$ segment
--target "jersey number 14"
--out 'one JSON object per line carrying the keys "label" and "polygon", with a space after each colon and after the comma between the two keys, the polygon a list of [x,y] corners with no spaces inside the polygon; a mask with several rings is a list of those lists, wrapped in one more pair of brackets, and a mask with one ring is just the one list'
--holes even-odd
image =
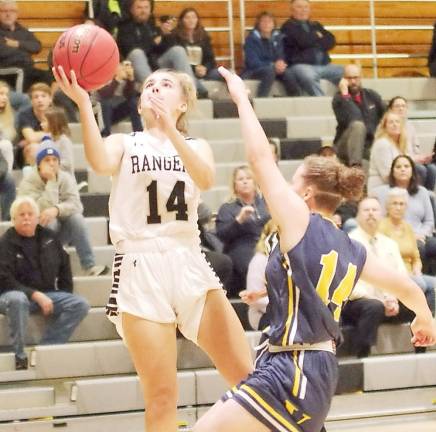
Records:
{"label": "jersey number 14", "polygon": [[321,272],[316,289],[318,294],[326,305],[334,304],[334,310],[333,314],[335,321],[339,321],[341,311],[343,303],[349,296],[354,286],[357,271],[357,267],[349,262],[346,274],[340,281],[332,293],[330,291],[337,269],[338,255],[337,251],[332,250],[327,254],[323,254],[320,263],[323,266]]}
{"label": "jersey number 14", "polygon": [[[167,212],[176,212],[175,219],[180,221],[184,221],[188,220],[188,212],[187,214],[188,207],[185,200],[185,182],[181,181],[177,181],[174,186],[166,203],[166,208]],[[158,208],[157,180],[153,180],[146,189],[148,193],[149,201],[149,214],[147,217],[147,224],[157,224],[161,223],[161,215],[159,215]]]}

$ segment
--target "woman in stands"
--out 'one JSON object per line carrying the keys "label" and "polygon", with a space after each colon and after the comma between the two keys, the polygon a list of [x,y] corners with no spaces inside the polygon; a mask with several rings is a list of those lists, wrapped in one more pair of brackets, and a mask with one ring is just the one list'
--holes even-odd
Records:
{"label": "woman in stands", "polygon": [[58,149],[61,156],[61,169],[69,172],[74,175],[74,155],[73,144],[71,138],[71,134],[68,123],[68,120],[64,109],[59,107],[53,106],[46,111],[45,118],[41,123],[41,127],[43,131],[50,135],[53,142]]}
{"label": "woman in stands", "polygon": [[103,140],[94,117],[88,93],[77,84],[76,75],[72,71],[70,83],[63,70],[59,68],[53,72],[61,88],[79,107],[86,155],[91,167],[99,174],[112,176],[112,187],[109,204],[111,238],[116,250],[113,268],[113,288],[106,312],[126,342],[142,384],[145,406],[145,422],[147,432],[174,432],[177,428],[177,358],[176,328],[206,351],[228,383],[233,386],[252,371],[252,360],[243,329],[218,280],[201,253],[197,224],[197,209],[201,190],[207,189],[213,184],[215,173],[212,151],[205,141],[186,137],[184,119],[195,100],[195,88],[191,78],[183,73],[161,69],[151,74],[144,83],[139,108],[146,130],[132,134],[114,134]]}
{"label": "woman in stands", "polygon": [[368,178],[368,192],[380,185],[387,184],[389,173],[393,159],[399,155],[408,153],[407,142],[407,135],[405,129],[403,118],[397,114],[391,111],[387,111],[380,122],[375,134],[375,139],[371,149],[370,156]]}
{"label": "woman in stands", "polygon": [[394,159],[389,173],[388,184],[377,187],[371,191],[371,195],[376,197],[379,201],[383,208],[385,208],[388,194],[391,188],[398,187],[407,190],[409,199],[407,208],[405,214],[405,220],[411,225],[414,232],[422,260],[425,268],[428,269],[429,265],[429,260],[436,257],[436,238],[432,235],[435,228],[434,211],[430,195],[428,190],[418,184],[418,176],[413,159],[409,156],[405,155],[400,155]]}
{"label": "woman in stands", "polygon": [[215,58],[210,36],[201,24],[200,18],[198,12],[195,8],[190,7],[182,10],[179,16],[175,33],[181,45],[185,47],[192,68],[195,76],[199,79],[214,80],[221,80],[222,78],[217,70]]}
{"label": "woman in stands", "polygon": [[387,195],[386,210],[386,217],[382,219],[379,225],[379,231],[396,242],[398,245],[400,253],[406,268],[411,277],[415,281],[425,294],[428,305],[434,316],[435,309],[435,296],[436,278],[422,273],[422,263],[416,241],[415,235],[412,226],[404,219],[408,203],[408,193],[406,189],[395,187],[390,189]]}
{"label": "woman in stands", "polygon": [[436,328],[422,292],[409,278],[405,278],[383,267],[374,256],[366,254],[364,247],[339,230],[330,219],[340,200],[361,194],[365,174],[356,168],[347,168],[332,158],[314,156],[306,158],[294,175],[290,186],[283,177],[273,159],[266,137],[250,103],[242,79],[223,68],[219,68],[227,82],[230,94],[238,108],[247,155],[255,177],[265,197],[273,219],[278,226],[279,244],[271,253],[266,272],[270,317],[269,336],[256,360],[256,369],[248,378],[227,392],[223,398],[200,419],[193,431],[222,431],[295,431],[316,432],[322,429],[337,382],[337,362],[335,356],[335,345],[340,333],[338,324],[342,306],[360,277],[394,294],[417,314],[411,326],[414,334],[412,341],[418,346],[433,344],[436,339]]}
{"label": "woman in stands", "polygon": [[245,288],[247,272],[249,263],[254,254],[256,245],[265,224],[270,218],[264,199],[259,192],[249,166],[243,165],[234,168],[231,180],[231,199],[220,206],[216,220],[216,232],[223,245],[223,252],[232,258],[233,265],[233,276],[229,285],[228,296],[233,297],[237,296],[239,292]]}
{"label": "woman in stands", "polygon": [[432,163],[433,154],[422,154],[420,147],[420,143],[414,126],[407,118],[408,110],[407,100],[401,96],[396,96],[389,101],[387,109],[399,115],[403,119],[405,127],[407,140],[407,152],[414,160],[422,184],[429,190],[434,190],[436,182],[436,165]]}

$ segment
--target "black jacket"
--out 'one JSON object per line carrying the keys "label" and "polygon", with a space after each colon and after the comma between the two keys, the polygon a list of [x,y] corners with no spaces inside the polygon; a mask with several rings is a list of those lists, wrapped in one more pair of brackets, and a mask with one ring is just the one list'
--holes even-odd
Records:
{"label": "black jacket", "polygon": [[254,254],[256,244],[261,234],[264,225],[270,218],[264,199],[257,194],[254,205],[256,211],[253,217],[240,224],[235,220],[244,204],[239,199],[225,203],[220,206],[216,220],[216,232],[218,237],[222,242],[224,246],[223,252],[229,255],[232,259],[235,269],[241,273],[246,273],[249,262]]}
{"label": "black jacket", "polygon": [[334,143],[338,140],[350,123],[354,121],[362,121],[365,125],[367,130],[366,147],[371,146],[374,136],[375,131],[386,109],[385,105],[380,95],[376,92],[370,89],[362,88],[361,95],[362,100],[361,104],[356,103],[351,97],[344,97],[338,91],[332,101],[332,105],[337,121],[337,128]]}
{"label": "black jacket", "polygon": [[[291,18],[282,25],[281,30],[283,37],[283,46],[285,62],[289,65],[298,64],[325,65],[330,63],[330,58],[327,52],[335,46],[336,42],[334,35],[325,29],[319,22],[313,21],[307,21],[303,22]],[[309,31],[305,31],[304,24],[307,24]]]}
{"label": "black jacket", "polygon": [[[174,34],[164,35],[161,34],[160,29],[154,26],[151,21],[144,23],[138,23],[130,19],[119,24],[117,42],[122,55],[125,59],[133,49],[138,48],[142,49],[146,55],[152,69],[157,69],[157,59],[170,48],[178,44],[177,38]],[[155,43],[157,36],[161,36],[161,40],[160,43]]]}
{"label": "black jacket", "polygon": [[[41,43],[31,32],[16,22],[15,29],[12,31],[1,26],[0,27],[0,63],[1,67],[28,67],[32,65],[33,61],[31,55],[40,52],[41,48]],[[19,48],[8,47],[5,42],[5,38],[10,38],[19,41]]]}
{"label": "black jacket", "polygon": [[26,255],[23,246],[23,237],[18,234],[14,227],[9,228],[0,239],[0,294],[12,290],[17,290],[22,291],[30,298],[34,291],[38,291],[45,292],[59,290],[68,292],[72,292],[73,288],[73,282],[69,256],[62,246],[53,231],[38,225],[35,234],[37,241],[39,252],[39,264],[43,281],[43,286],[36,286],[31,277],[31,260]]}

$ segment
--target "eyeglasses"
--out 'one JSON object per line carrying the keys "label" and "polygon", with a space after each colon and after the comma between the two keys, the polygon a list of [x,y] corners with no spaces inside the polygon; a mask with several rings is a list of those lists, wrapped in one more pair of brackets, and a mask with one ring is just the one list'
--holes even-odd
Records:
{"label": "eyeglasses", "polygon": [[0,9],[0,13],[18,13],[18,10],[16,9]]}

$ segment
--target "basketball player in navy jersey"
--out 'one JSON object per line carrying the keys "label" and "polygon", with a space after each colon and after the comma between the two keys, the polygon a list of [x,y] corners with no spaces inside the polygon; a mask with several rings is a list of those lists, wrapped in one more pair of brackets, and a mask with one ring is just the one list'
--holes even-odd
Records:
{"label": "basketball player in navy jersey", "polygon": [[76,76],[71,73],[71,84],[60,67],[53,72],[61,88],[79,107],[86,156],[92,168],[99,174],[112,176],[112,187],[109,204],[110,212],[110,235],[116,251],[113,269],[113,288],[107,308],[107,313],[126,343],[141,381],[146,409],[145,420],[147,432],[173,432],[177,430],[176,409],[177,405],[176,328],[206,351],[220,372],[231,386],[236,384],[252,371],[252,360],[243,329],[217,278],[201,253],[197,219],[197,209],[201,190],[207,189],[213,184],[215,172],[211,149],[205,141],[186,138],[184,131],[184,117],[195,100],[195,86],[188,75],[166,70],[156,71],[147,78],[144,84],[139,108],[145,127],[145,132],[111,135],[103,141],[94,117],[89,96],[77,83]]}
{"label": "basketball player in navy jersey", "polygon": [[436,334],[431,313],[427,306],[423,292],[408,278],[404,278],[382,266],[373,256],[367,255],[363,246],[351,240],[337,228],[330,218],[342,198],[356,198],[361,194],[365,175],[356,168],[349,168],[332,159],[315,156],[307,158],[297,170],[290,185],[284,179],[272,156],[267,139],[250,104],[244,84],[240,78],[224,68],[219,69],[226,81],[232,98],[237,105],[248,159],[256,179],[265,197],[273,219],[278,226],[279,243],[271,253],[266,270],[266,277],[269,300],[270,326],[268,336],[257,358],[254,371],[249,377],[227,392],[198,422],[194,428],[195,432],[214,432],[218,431],[247,432],[264,431],[319,432],[323,427],[336,386],[338,373],[335,355],[335,343],[339,338],[339,319],[343,302],[347,299],[359,277],[392,293],[417,314],[411,326],[413,334],[412,341],[416,346],[426,346],[435,343]]}

